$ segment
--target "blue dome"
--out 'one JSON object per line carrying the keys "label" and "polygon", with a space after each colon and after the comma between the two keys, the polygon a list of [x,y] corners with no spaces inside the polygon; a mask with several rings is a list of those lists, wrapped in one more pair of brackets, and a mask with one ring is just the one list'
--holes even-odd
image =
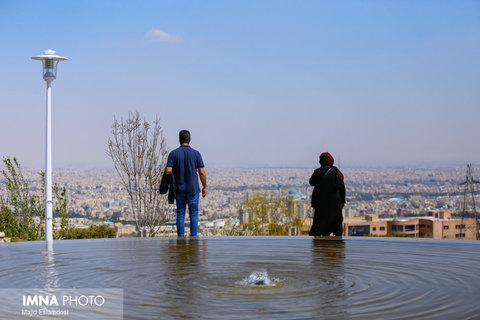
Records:
{"label": "blue dome", "polygon": [[288,194],[290,195],[294,195],[298,194],[298,191],[294,188],[292,188],[288,190]]}

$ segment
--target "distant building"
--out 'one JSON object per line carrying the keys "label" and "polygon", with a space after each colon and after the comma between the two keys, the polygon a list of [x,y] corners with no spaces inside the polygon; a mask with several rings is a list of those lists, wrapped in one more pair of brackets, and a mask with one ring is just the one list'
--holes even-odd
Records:
{"label": "distant building", "polygon": [[291,199],[298,199],[304,196],[304,194],[300,192],[296,189],[294,188],[292,188],[288,190],[288,197]]}
{"label": "distant building", "polygon": [[430,210],[432,211],[428,211],[427,215],[428,217],[432,217],[438,219],[451,219],[451,212],[446,211],[434,210]]}
{"label": "distant building", "polygon": [[241,209],[239,210],[239,214],[238,218],[241,224],[249,223],[248,222],[248,211],[243,209]]}
{"label": "distant building", "polygon": [[119,224],[115,224],[115,228],[117,237],[127,236],[131,236],[135,235],[136,231],[136,229],[135,225],[131,225],[127,224],[128,225],[124,225],[117,223]]}
{"label": "distant building", "polygon": [[223,219],[218,219],[214,221],[213,220],[214,227],[217,228],[224,228],[225,226],[225,220]]}
{"label": "distant building", "polygon": [[468,219],[463,219],[463,224],[461,219],[451,219],[449,220],[445,219],[441,219],[434,221],[434,238],[451,239],[457,239],[476,240],[475,233],[475,219],[470,218]]}
{"label": "distant building", "polygon": [[403,233],[410,235],[416,238],[433,238],[433,222],[428,219],[409,219],[407,220],[383,220],[369,221],[365,220],[360,222],[344,222],[344,235],[353,236],[363,236],[367,235],[378,236],[386,236],[390,234]]}
{"label": "distant building", "polygon": [[302,199],[297,201],[296,202],[297,206],[298,216],[302,219],[313,217],[313,210],[311,207],[310,201],[305,200],[307,199]]}
{"label": "distant building", "polygon": [[459,219],[449,219],[452,215],[448,212],[431,212],[428,216],[411,218],[398,220],[396,219],[379,219],[377,215],[368,215],[363,217],[347,218],[344,219],[343,232],[343,236],[364,236],[368,235],[375,236],[385,236],[397,233],[402,233],[410,235],[416,238],[460,239],[475,240],[475,219]]}
{"label": "distant building", "polygon": [[309,232],[311,228],[313,221],[313,219],[311,218],[305,218],[307,219],[302,219],[302,224],[300,230],[299,235],[308,235]]}

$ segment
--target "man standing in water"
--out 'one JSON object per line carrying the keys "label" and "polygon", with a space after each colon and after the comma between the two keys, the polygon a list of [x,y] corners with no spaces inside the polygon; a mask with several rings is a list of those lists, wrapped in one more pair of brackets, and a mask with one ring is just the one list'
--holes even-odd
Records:
{"label": "man standing in water", "polygon": [[169,153],[165,174],[173,174],[173,182],[175,189],[175,194],[177,209],[177,217],[176,221],[177,229],[177,236],[184,237],[184,224],[186,208],[188,203],[190,221],[190,236],[197,236],[198,228],[198,219],[199,197],[200,190],[198,180],[199,176],[203,187],[201,191],[204,198],[207,193],[207,179],[203,161],[200,152],[190,147],[191,136],[189,131],[185,130],[180,130],[179,137],[180,147]]}
{"label": "man standing in water", "polygon": [[342,210],[345,204],[345,193],[344,176],[337,167],[333,166],[334,158],[327,152],[320,154],[320,163],[321,167],[316,169],[309,180],[310,185],[314,186],[312,197],[312,206],[314,209],[314,217],[312,227],[309,233],[312,236],[328,236],[332,233],[336,236],[342,236],[342,225],[343,221]]}

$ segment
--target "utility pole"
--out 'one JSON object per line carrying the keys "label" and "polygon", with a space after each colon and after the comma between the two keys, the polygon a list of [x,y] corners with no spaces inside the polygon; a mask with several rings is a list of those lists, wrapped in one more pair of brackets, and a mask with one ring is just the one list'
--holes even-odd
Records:
{"label": "utility pole", "polygon": [[[460,183],[460,186],[464,185],[465,186],[464,193],[464,202],[462,216],[461,221],[461,225],[463,228],[464,222],[465,209],[467,200],[467,193],[470,192],[471,196],[473,210],[474,214],[475,222],[475,239],[479,241],[478,226],[478,219],[476,209],[474,194],[474,186],[475,184],[479,184],[480,182],[474,179],[472,173],[472,164],[468,164],[467,167],[466,179],[464,182]],[[462,234],[465,235],[465,233]],[[462,229],[463,230],[466,228]]]}

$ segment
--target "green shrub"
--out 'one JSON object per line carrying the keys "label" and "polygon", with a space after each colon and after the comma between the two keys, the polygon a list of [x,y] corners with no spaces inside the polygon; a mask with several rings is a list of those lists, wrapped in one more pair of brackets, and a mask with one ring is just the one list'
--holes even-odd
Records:
{"label": "green shrub", "polygon": [[414,238],[414,235],[403,233],[395,233],[391,234],[381,235],[376,235],[366,234],[363,236],[370,237],[403,237]]}
{"label": "green shrub", "polygon": [[[4,196],[0,195],[0,231],[5,232],[5,236],[11,238],[11,242],[18,241],[31,241],[44,239],[45,201],[45,177],[44,172],[39,172],[42,183],[40,190],[36,191],[31,190],[28,179],[23,175],[20,164],[15,157],[11,158],[6,157],[2,160],[6,168],[0,172],[3,177],[2,185],[4,183],[5,191]],[[53,210],[53,214],[61,218],[61,228],[66,229],[70,214],[68,211],[68,206],[65,187],[60,188],[55,184],[53,187],[55,201]]]}
{"label": "green shrub", "polygon": [[406,237],[413,238],[414,236],[409,234],[403,233],[395,233],[393,234],[389,234],[386,236],[391,237]]}
{"label": "green shrub", "polygon": [[103,225],[99,226],[91,226],[88,228],[72,228],[57,230],[54,231],[54,237],[57,239],[81,239],[104,238],[116,238],[116,232],[113,228]]}

